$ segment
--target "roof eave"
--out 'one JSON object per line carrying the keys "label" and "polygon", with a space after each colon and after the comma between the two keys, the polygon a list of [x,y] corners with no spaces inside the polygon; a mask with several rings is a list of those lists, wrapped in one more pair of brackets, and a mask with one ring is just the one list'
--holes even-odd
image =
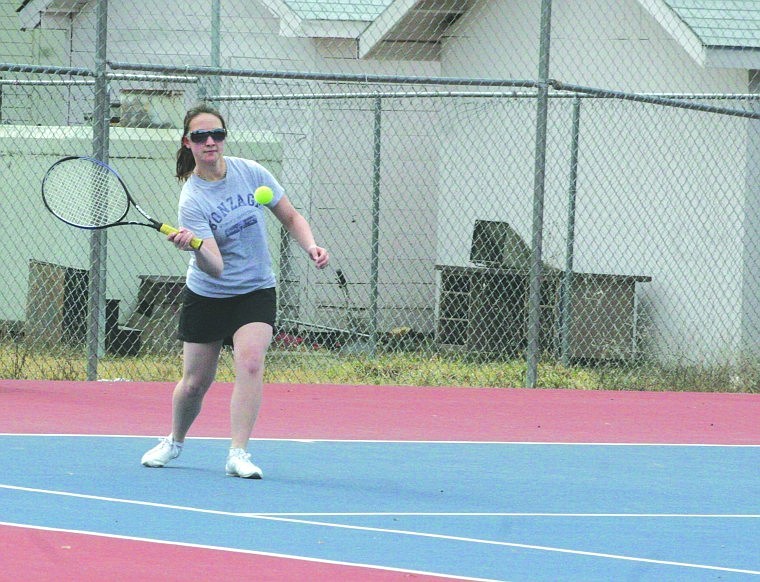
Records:
{"label": "roof eave", "polygon": [[366,28],[369,22],[360,20],[330,20],[302,18],[285,3],[281,0],[261,0],[264,5],[273,15],[279,19],[280,25],[279,32],[283,37],[300,38],[323,38],[356,39]]}
{"label": "roof eave", "polygon": [[26,0],[15,10],[18,16],[20,28],[22,30],[31,30],[39,27],[41,23],[42,15],[49,2],[46,0]]}
{"label": "roof eave", "polygon": [[706,59],[705,48],[701,40],[689,26],[662,0],[638,0],[639,4],[659,23],[672,39],[682,46],[687,53],[701,66],[705,66]]}
{"label": "roof eave", "polygon": [[289,37],[296,37],[303,36],[301,31],[302,19],[281,0],[261,0],[262,4],[279,20],[279,31],[282,36]]}
{"label": "roof eave", "polygon": [[303,20],[300,28],[301,35],[310,38],[328,38],[357,39],[366,28],[368,23],[365,21],[357,21],[309,20]]}
{"label": "roof eave", "polygon": [[385,38],[387,38],[394,28],[406,15],[417,4],[418,0],[395,0],[375,21],[370,24],[366,28],[358,38],[358,58],[365,58],[369,56],[375,51]]}
{"label": "roof eave", "polygon": [[16,10],[19,20],[21,30],[27,30],[40,27],[43,14],[56,15],[70,15],[79,13],[89,0],[24,0]]}
{"label": "roof eave", "polygon": [[760,70],[760,48],[750,47],[707,46],[705,49],[705,59],[704,66],[711,68],[729,68],[753,70]]}

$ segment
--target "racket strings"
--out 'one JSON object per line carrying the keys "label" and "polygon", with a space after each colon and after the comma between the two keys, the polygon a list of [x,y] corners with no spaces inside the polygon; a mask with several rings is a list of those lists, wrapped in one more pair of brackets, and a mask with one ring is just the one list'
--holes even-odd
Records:
{"label": "racket strings", "polygon": [[45,199],[52,212],[67,222],[75,225],[96,228],[110,225],[119,221],[125,216],[129,204],[126,193],[118,177],[108,168],[86,159],[70,159],[56,165],[46,177],[44,187]]}

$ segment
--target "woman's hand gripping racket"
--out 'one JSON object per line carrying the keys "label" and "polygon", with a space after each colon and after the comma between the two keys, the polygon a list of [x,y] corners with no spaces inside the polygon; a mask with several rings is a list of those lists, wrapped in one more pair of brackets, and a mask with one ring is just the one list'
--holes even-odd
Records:
{"label": "woman's hand gripping racket", "polygon": [[[42,193],[45,206],[57,217],[69,225],[85,229],[99,229],[122,225],[138,225],[150,227],[166,235],[177,233],[177,229],[167,224],[156,221],[140,208],[115,170],[106,164],[93,158],[71,156],[59,160],[48,169],[42,183]],[[130,208],[134,207],[149,222],[140,222],[124,220]],[[197,237],[192,239],[190,246],[197,251],[204,242]]]}

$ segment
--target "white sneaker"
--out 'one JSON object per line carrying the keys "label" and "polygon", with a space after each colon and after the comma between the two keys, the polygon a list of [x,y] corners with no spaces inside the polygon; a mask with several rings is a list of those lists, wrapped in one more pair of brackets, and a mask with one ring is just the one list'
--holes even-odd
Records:
{"label": "white sneaker", "polygon": [[226,475],[245,478],[260,479],[264,478],[262,470],[250,461],[250,455],[244,449],[238,448],[231,448],[229,452],[226,464]]}
{"label": "white sneaker", "polygon": [[169,461],[178,457],[182,450],[182,443],[175,442],[171,436],[159,439],[159,444],[148,451],[143,455],[141,462],[143,466],[156,468],[165,466]]}

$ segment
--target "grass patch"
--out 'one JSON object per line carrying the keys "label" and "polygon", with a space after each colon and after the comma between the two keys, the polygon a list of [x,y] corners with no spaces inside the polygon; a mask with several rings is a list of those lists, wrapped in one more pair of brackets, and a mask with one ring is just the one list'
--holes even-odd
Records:
{"label": "grass patch", "polygon": [[[481,358],[439,353],[405,352],[378,353],[373,357],[359,353],[346,353],[325,349],[270,349],[265,376],[266,383],[343,384],[437,386],[483,387],[521,387],[525,385],[526,365],[523,359],[488,361]],[[734,366],[718,366],[680,365],[670,367],[648,363],[635,363],[564,366],[554,361],[544,361],[538,367],[538,387],[545,388],[600,390],[734,392],[760,393],[760,362],[747,362]],[[26,349],[22,343],[8,342],[0,344],[0,377],[11,379],[66,380],[85,381],[87,363],[84,349],[62,349],[42,352]],[[146,355],[134,357],[106,356],[98,361],[98,377],[105,380],[155,381],[175,382],[181,377],[182,359],[180,352],[172,354]],[[224,350],[216,377],[219,382],[232,382],[234,378],[231,352]]]}

